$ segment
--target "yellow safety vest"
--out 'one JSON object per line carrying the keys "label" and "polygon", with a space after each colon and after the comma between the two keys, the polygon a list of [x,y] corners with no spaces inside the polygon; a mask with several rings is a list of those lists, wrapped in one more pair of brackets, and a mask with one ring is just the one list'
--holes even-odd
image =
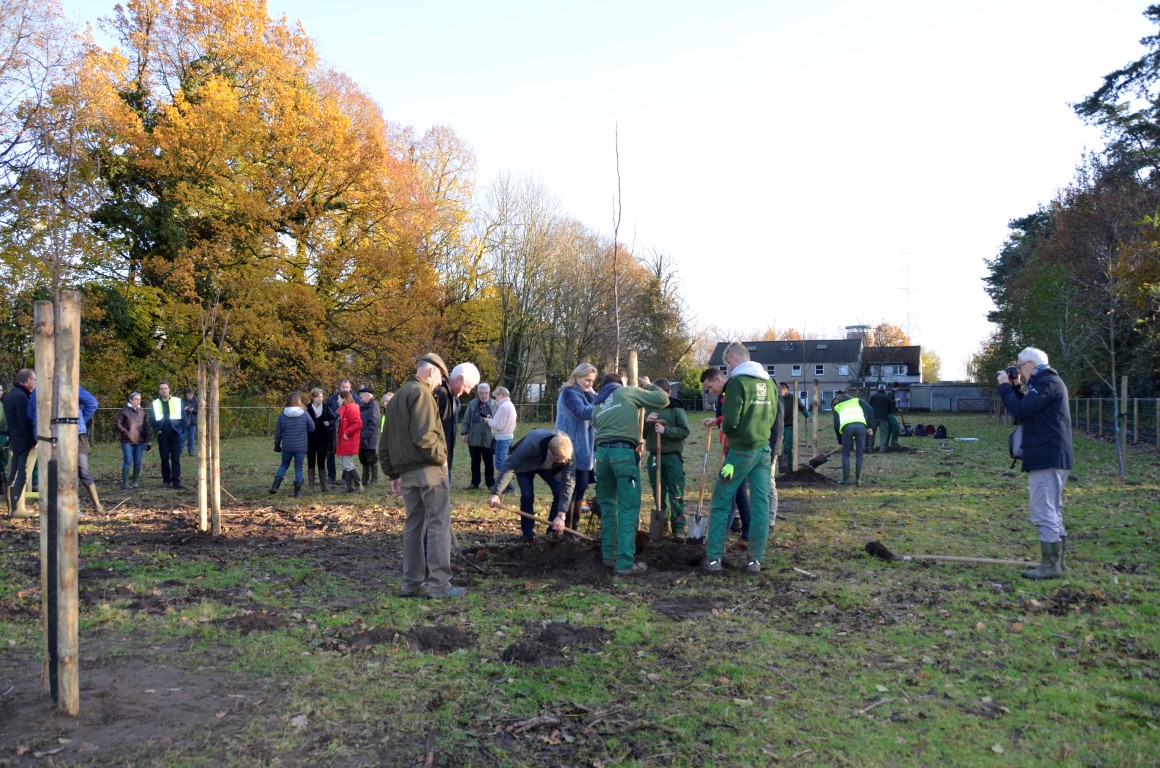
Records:
{"label": "yellow safety vest", "polygon": [[170,397],[168,401],[163,401],[159,398],[153,401],[154,421],[161,422],[167,419],[171,421],[175,420],[180,420],[180,406],[176,413],[170,411],[169,404],[173,402],[176,398]]}
{"label": "yellow safety vest", "polygon": [[839,433],[843,432],[845,427],[849,424],[854,423],[867,424],[865,416],[859,401],[857,398],[850,398],[835,405],[834,410],[839,414]]}

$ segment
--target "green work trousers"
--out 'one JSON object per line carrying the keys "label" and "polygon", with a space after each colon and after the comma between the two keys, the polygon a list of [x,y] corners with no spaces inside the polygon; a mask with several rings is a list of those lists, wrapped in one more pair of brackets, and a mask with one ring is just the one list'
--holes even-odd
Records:
{"label": "green work trousers", "polygon": [[888,441],[888,445],[898,445],[900,433],[900,423],[898,417],[894,414],[890,414],[888,418],[889,428]]}
{"label": "green work trousers", "polygon": [[748,549],[749,559],[763,562],[769,531],[769,504],[771,451],[767,444],[757,449],[749,450],[738,450],[731,446],[726,455],[724,465],[733,467],[732,477],[726,479],[719,475],[714,487],[706,549],[706,558],[710,561],[723,559],[728,530],[732,502],[741,483],[748,478],[751,509]]}
{"label": "green work trousers", "polygon": [[685,476],[682,455],[677,453],[661,454],[661,480],[662,486],[658,491],[657,482],[657,454],[651,453],[648,459],[648,470],[650,483],[655,498],[661,498],[661,508],[673,535],[684,535],[686,526],[684,508]]}
{"label": "green work trousers", "polygon": [[635,537],[639,524],[641,497],[641,480],[637,454],[634,449],[624,446],[597,446],[595,454],[596,495],[601,511],[601,541],[602,561],[609,562],[615,558],[615,571],[624,571],[632,567],[635,560]]}

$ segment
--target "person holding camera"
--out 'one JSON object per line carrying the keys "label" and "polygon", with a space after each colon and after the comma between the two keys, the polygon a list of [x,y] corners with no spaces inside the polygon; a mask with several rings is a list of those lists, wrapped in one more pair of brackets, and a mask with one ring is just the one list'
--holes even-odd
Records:
{"label": "person holding camera", "polygon": [[[1049,367],[1047,354],[1039,349],[1028,347],[1018,354],[1016,365],[997,374],[998,393],[1007,411],[1022,427],[1022,470],[1028,473],[1030,521],[1038,530],[1041,553],[1041,564],[1023,572],[1021,576],[1031,579],[1059,578],[1062,574],[1067,535],[1062,516],[1063,490],[1073,463],[1072,429],[1066,386],[1057,372]],[[1013,381],[1025,377],[1027,387],[1021,397],[1015,389]]]}

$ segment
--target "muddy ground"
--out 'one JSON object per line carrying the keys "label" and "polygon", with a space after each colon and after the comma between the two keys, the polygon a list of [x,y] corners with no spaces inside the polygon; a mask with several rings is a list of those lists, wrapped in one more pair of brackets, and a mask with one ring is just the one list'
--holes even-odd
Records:
{"label": "muddy ground", "polygon": [[[277,681],[241,680],[218,671],[215,657],[227,658],[229,648],[217,648],[197,670],[176,659],[189,656],[176,640],[171,648],[109,640],[98,630],[81,635],[81,712],[76,718],[58,714],[43,687],[37,639],[0,638],[0,767],[61,764],[132,765],[154,748],[191,746],[207,738],[228,738],[248,718],[241,716],[280,694]],[[102,604],[115,602],[143,615],[164,614],[209,599],[236,609],[219,623],[247,634],[274,630],[303,618],[256,602],[249,588],[208,589],[176,579],[145,587],[131,583],[130,570],[165,558],[227,566],[262,550],[313,561],[318,568],[365,587],[365,595],[349,599],[352,608],[398,589],[402,511],[392,506],[369,509],[318,504],[295,509],[273,506],[225,511],[220,538],[198,532],[195,516],[186,510],[122,509],[103,518],[85,517],[82,538],[102,538],[107,549],[101,560],[127,564],[118,568],[82,567],[78,577],[82,617],[92,617]],[[453,513],[458,547],[453,558],[456,582],[470,588],[506,589],[502,576],[534,582],[548,579],[612,587],[614,576],[602,566],[598,542],[541,538],[533,546],[520,542],[515,522],[481,518],[477,509],[462,506]],[[19,589],[11,599],[0,600],[0,618],[20,623],[38,639],[40,600],[37,520],[0,520],[0,555],[17,574]],[[321,638],[323,648],[356,654],[376,645],[401,643],[415,651],[439,654],[477,646],[477,638],[450,625],[407,628],[350,626]],[[502,652],[504,662],[540,666],[564,664],[612,639],[601,629],[551,625],[532,627]],[[693,572],[704,559],[703,542],[643,541],[637,555],[650,569],[636,580],[642,586],[668,584]],[[672,620],[696,619],[715,610],[709,597],[657,601],[655,611]],[[728,563],[725,578],[744,572],[744,562]],[[801,482],[830,482],[808,469]]]}

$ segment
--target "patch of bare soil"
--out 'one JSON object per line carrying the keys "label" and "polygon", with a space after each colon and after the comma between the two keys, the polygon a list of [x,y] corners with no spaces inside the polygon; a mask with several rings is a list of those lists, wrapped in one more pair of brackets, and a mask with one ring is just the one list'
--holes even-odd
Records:
{"label": "patch of bare soil", "polygon": [[[550,577],[565,578],[574,583],[592,583],[602,581],[611,576],[611,571],[603,567],[599,543],[579,541],[545,539],[532,544],[501,545],[495,548],[479,547],[468,550],[465,554],[469,561],[481,567],[501,569],[503,573],[518,577]],[[636,559],[647,564],[650,573],[690,572],[704,560],[704,546],[698,542],[676,542],[669,539],[653,542],[642,536],[638,537]]]}
{"label": "patch of bare soil", "polygon": [[244,609],[235,615],[217,620],[214,624],[229,629],[238,629],[244,636],[257,632],[270,631],[278,629],[287,625],[288,621],[272,609],[264,608],[254,610]]}
{"label": "patch of bare soil", "polygon": [[521,640],[514,643],[504,650],[501,655],[501,659],[506,663],[518,664],[527,666],[544,667],[551,667],[560,665],[566,662],[565,658],[555,648],[535,640]]}
{"label": "patch of bare soil", "polygon": [[75,718],[55,712],[51,697],[42,691],[40,661],[27,651],[10,648],[0,664],[0,766],[95,765],[125,764],[126,757],[150,745],[160,749],[174,746],[196,733],[202,740],[211,732],[223,737],[242,729],[252,711],[260,708],[266,693],[227,673],[204,669],[191,674],[166,660],[180,649],[154,649],[145,655],[124,655],[124,647],[113,647],[91,640],[82,644],[80,711]]}
{"label": "patch of bare soil", "polygon": [[474,633],[448,626],[425,626],[415,628],[406,634],[408,646],[414,651],[429,652],[444,655],[458,649],[478,648],[478,635]]}
{"label": "patch of bare soil", "polygon": [[654,601],[651,606],[653,610],[674,621],[684,621],[703,618],[711,616],[720,605],[718,600],[706,597],[688,597]]}
{"label": "patch of bare soil", "polygon": [[836,484],[834,481],[812,468],[807,467],[777,476],[778,487],[823,486]]}

